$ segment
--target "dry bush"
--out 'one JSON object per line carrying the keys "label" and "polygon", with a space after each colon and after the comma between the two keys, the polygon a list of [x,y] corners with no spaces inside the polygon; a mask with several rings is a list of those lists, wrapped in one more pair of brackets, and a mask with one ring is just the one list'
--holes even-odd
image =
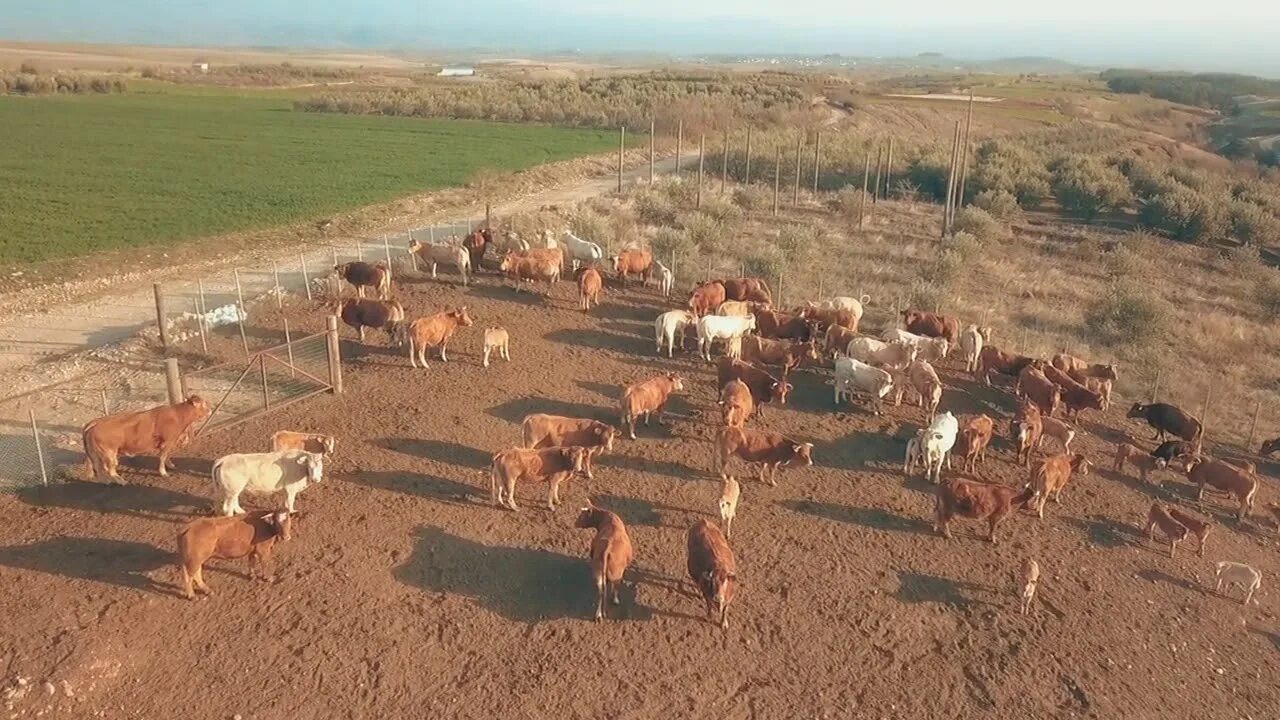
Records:
{"label": "dry bush", "polygon": [[1231,235],[1241,243],[1250,244],[1269,244],[1280,242],[1280,219],[1260,205],[1240,200],[1231,202],[1230,211]]}
{"label": "dry bush", "polygon": [[572,232],[580,238],[603,246],[608,245],[614,234],[611,229],[611,219],[588,207],[583,207],[574,212],[569,219],[569,225]]}
{"label": "dry bush", "polygon": [[743,219],[743,211],[729,200],[718,198],[705,198],[699,212],[713,218],[725,228],[726,232],[732,232]]}
{"label": "dry bush", "polygon": [[667,195],[654,189],[645,189],[636,194],[634,203],[637,216],[645,223],[658,226],[674,226],[677,222],[677,215],[676,208]]}
{"label": "dry bush", "polygon": [[1273,322],[1280,316],[1280,272],[1268,271],[1265,275],[1256,279],[1254,293],[1257,301],[1263,313],[1264,317]]}
{"label": "dry bush", "polygon": [[1121,173],[1094,157],[1066,156],[1056,161],[1053,168],[1052,190],[1063,210],[1089,223],[1103,214],[1126,207],[1131,199],[1129,184]]}
{"label": "dry bush", "polygon": [[669,227],[660,227],[652,234],[649,244],[656,257],[665,263],[673,256],[678,260],[689,257],[697,251],[696,245],[692,242],[687,233],[681,230]]}
{"label": "dry bush", "polygon": [[771,193],[763,187],[751,185],[735,188],[733,195],[733,202],[747,212],[758,211],[770,206],[771,200]]}
{"label": "dry bush", "polygon": [[1017,219],[1021,214],[1021,207],[1016,196],[1006,190],[984,190],[976,195],[973,200],[973,205],[985,211],[992,217],[1007,222]]}
{"label": "dry bush", "polygon": [[895,199],[906,202],[915,202],[919,199],[920,193],[920,188],[909,180],[898,180],[893,182],[893,186],[889,192]]}
{"label": "dry bush", "polygon": [[1148,346],[1162,335],[1167,312],[1163,304],[1143,285],[1125,278],[1116,278],[1109,284],[1104,293],[1089,305],[1085,313],[1085,325],[1091,334],[1093,340],[1105,346],[1140,349]]}
{"label": "dry bush", "polygon": [[1139,219],[1143,226],[1161,233],[1173,239],[1188,242],[1213,242],[1225,236],[1228,225],[1227,218],[1221,206],[1214,198],[1179,184],[1145,198],[1141,203]]}
{"label": "dry bush", "polygon": [[728,247],[728,234],[723,224],[713,217],[699,213],[694,213],[684,217],[682,223],[689,241],[704,255],[717,255],[723,253]]}
{"label": "dry bush", "polygon": [[977,207],[966,207],[957,212],[953,227],[956,231],[968,233],[983,243],[1002,238],[1008,235],[1008,228],[1003,225],[984,209]]}

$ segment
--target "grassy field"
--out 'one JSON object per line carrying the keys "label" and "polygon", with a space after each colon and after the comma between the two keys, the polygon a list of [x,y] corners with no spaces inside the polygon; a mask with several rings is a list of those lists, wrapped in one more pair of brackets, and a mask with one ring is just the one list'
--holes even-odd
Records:
{"label": "grassy field", "polygon": [[0,97],[0,137],[4,138],[0,176],[0,262],[33,262],[143,245],[161,245],[248,228],[276,225],[388,200],[416,191],[461,185],[478,169],[515,170],[614,148],[617,136],[610,132],[477,122],[299,113],[290,110],[291,93],[172,89],[150,84],[145,91],[113,96]]}

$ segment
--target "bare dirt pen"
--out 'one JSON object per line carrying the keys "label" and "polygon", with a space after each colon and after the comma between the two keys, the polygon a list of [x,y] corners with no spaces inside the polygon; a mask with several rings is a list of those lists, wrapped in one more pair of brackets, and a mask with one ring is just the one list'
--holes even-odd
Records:
{"label": "bare dirt pen", "polygon": [[[469,288],[403,277],[398,291],[411,316],[466,302],[477,324],[457,337],[449,363],[413,371],[403,353],[344,340],[347,392],[283,410],[200,442],[178,458],[180,474],[162,481],[148,459],[133,465],[127,488],[73,482],[0,499],[0,607],[6,683],[29,677],[31,690],[12,704],[19,716],[153,718],[181,712],[196,717],[532,717],[553,713],[563,717],[1261,717],[1280,702],[1269,668],[1280,645],[1275,595],[1264,586],[1257,605],[1245,608],[1212,592],[1212,561],[1250,561],[1271,579],[1279,573],[1276,527],[1257,516],[1238,526],[1221,499],[1195,503],[1189,485],[1167,473],[1163,489],[1111,473],[1104,461],[1117,428],[1142,432],[1115,413],[1087,418],[1081,447],[1105,467],[1073,483],[1044,519],[1012,516],[994,548],[978,539],[978,525],[960,521],[950,542],[931,534],[932,485],[901,475],[902,443],[922,423],[922,411],[904,406],[876,419],[859,410],[835,414],[824,372],[801,371],[789,406],[769,410],[760,425],[815,444],[815,467],[783,475],[777,489],[746,481],[733,542],[744,580],[726,633],[705,621],[684,577],[684,531],[714,510],[720,482],[710,476],[710,440],[716,428],[714,370],[686,354],[670,362],[653,354],[652,318],[667,306],[650,291],[612,289],[601,307],[584,316],[569,283],[559,284],[550,300],[514,293],[487,274]],[[334,433],[339,451],[324,483],[302,494],[295,540],[279,549],[277,584],[251,583],[241,563],[216,562],[207,576],[215,596],[197,603],[178,599],[172,547],[178,524],[210,508],[209,464],[223,453],[264,448],[268,434],[281,427]],[[542,510],[545,487],[520,487],[518,515],[487,505],[490,454],[514,444],[523,415],[541,411],[614,421],[619,386],[670,368],[688,377],[689,392],[674,403],[670,427],[649,427],[602,459],[594,482],[570,484],[559,512]],[[638,553],[618,610],[602,625],[593,625],[586,532],[572,529],[573,515],[589,494],[628,522]],[[1219,521],[1205,559],[1142,544],[1138,525],[1153,497],[1184,505]],[[943,410],[997,414],[1003,436],[1013,400],[1006,390],[976,385],[947,362]],[[1017,616],[1013,572],[1027,556],[1041,562],[1041,601],[1031,616]],[[512,331],[512,362],[479,367],[481,329],[495,323]],[[1026,478],[1000,439],[980,477],[1011,484]],[[286,310],[301,333],[321,327],[319,309]]]}

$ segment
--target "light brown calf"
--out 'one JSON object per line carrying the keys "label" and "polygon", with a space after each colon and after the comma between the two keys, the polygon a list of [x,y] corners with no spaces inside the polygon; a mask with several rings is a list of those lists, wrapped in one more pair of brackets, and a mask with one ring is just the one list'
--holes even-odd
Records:
{"label": "light brown calf", "polygon": [[549,486],[547,505],[551,511],[559,501],[558,489],[561,483],[583,471],[587,450],[580,447],[556,447],[536,450],[512,449],[499,452],[494,457],[490,469],[491,499],[494,504],[515,511],[519,509],[514,499],[514,493],[517,482],[547,482]]}
{"label": "light brown calf", "polygon": [[1258,485],[1256,475],[1251,467],[1243,468],[1221,460],[1205,458],[1189,460],[1188,467],[1188,478],[1198,486],[1197,500],[1203,500],[1206,485],[1215,489],[1226,493],[1237,499],[1239,506],[1236,519],[1243,520],[1253,505]]}
{"label": "light brown calf", "polygon": [[488,367],[491,353],[496,350],[500,358],[509,362],[509,334],[503,327],[491,327],[485,329],[483,339],[483,350],[482,367]]}
{"label": "light brown calf", "polygon": [[1038,447],[1043,433],[1043,418],[1038,406],[1028,400],[1022,400],[1010,425],[1011,439],[1017,449],[1017,457],[1019,464],[1026,466],[1030,463],[1032,450]]}
{"label": "light brown calf", "polygon": [[606,452],[612,452],[614,440],[618,434],[618,430],[612,426],[596,420],[564,417],[546,414],[532,414],[525,417],[522,423],[522,446],[526,449],[540,449],[554,447],[579,447],[587,450],[583,465],[583,471],[587,478],[593,479],[592,462],[594,458]]}
{"label": "light brown calf", "polygon": [[1127,443],[1116,444],[1112,470],[1123,473],[1125,462],[1138,469],[1140,479],[1144,482],[1148,482],[1150,474],[1159,467],[1157,459],[1151,455]]}
{"label": "light brown calf", "polygon": [[1071,449],[1070,445],[1076,435],[1076,431],[1067,423],[1058,419],[1041,415],[1041,422],[1043,430],[1042,434],[1042,438],[1052,438],[1062,445],[1062,452],[1067,453],[1071,453]]}
{"label": "light brown calf", "polygon": [[727,629],[729,625],[727,610],[736,590],[736,561],[726,538],[719,528],[704,518],[692,526],[687,535],[687,572],[705,602],[709,621],[718,613],[721,629]]}
{"label": "light brown calf", "polygon": [[603,292],[603,278],[597,267],[589,266],[578,271],[578,284],[581,309],[585,312],[589,310],[594,302],[597,307],[600,302],[600,297]]}
{"label": "light brown calf", "polygon": [[1178,544],[1185,539],[1189,532],[1188,528],[1175,519],[1164,505],[1155,500],[1150,507],[1145,528],[1148,541],[1154,540],[1154,530],[1158,527],[1170,543],[1169,557],[1174,556]]}
{"label": "light brown calf", "polygon": [[1062,454],[1048,457],[1032,466],[1028,485],[1035,490],[1037,501],[1036,509],[1038,517],[1043,518],[1045,505],[1051,493],[1056,503],[1061,503],[1061,492],[1070,481],[1075,473],[1081,476],[1087,476],[1091,465],[1084,454]]}
{"label": "light brown calf", "polygon": [[594,620],[598,622],[604,620],[606,595],[610,595],[612,604],[619,605],[618,587],[633,558],[633,548],[623,521],[615,513],[596,507],[589,503],[587,507],[582,508],[574,524],[575,528],[594,528],[596,532],[592,540],[590,550],[590,562],[593,579],[597,589],[597,606]]}
{"label": "light brown calf", "polygon": [[1037,589],[1040,570],[1038,563],[1032,559],[1028,558],[1023,562],[1020,577],[1022,583],[1021,588],[1021,614],[1027,614],[1033,601]]}
{"label": "light brown calf", "polygon": [[1200,518],[1190,514],[1174,506],[1168,506],[1168,512],[1175,520],[1187,528],[1190,533],[1196,536],[1198,544],[1198,555],[1203,558],[1207,537],[1215,525],[1213,521]]}
{"label": "light brown calf", "polygon": [[956,442],[951,452],[963,458],[963,466],[966,471],[972,473],[976,472],[976,466],[979,461],[985,462],[985,452],[994,434],[994,420],[984,414],[962,420]]}
{"label": "light brown calf", "polygon": [[269,451],[276,452],[287,450],[299,450],[331,457],[335,449],[335,438],[330,435],[297,432],[285,430],[281,430],[272,435]]}
{"label": "light brown calf", "polygon": [[684,390],[683,380],[673,372],[640,382],[625,388],[620,402],[621,410],[621,425],[627,429],[630,439],[636,439],[635,426],[637,418],[643,415],[647,427],[651,413],[657,413],[657,421],[659,425],[665,425],[664,416],[665,408],[672,394]]}
{"label": "light brown calf", "polygon": [[177,535],[178,558],[185,596],[194,600],[196,588],[208,596],[212,594],[202,577],[203,564],[210,559],[238,559],[249,555],[251,578],[257,578],[257,565],[263,566],[267,581],[272,580],[268,569],[272,548],[277,540],[288,541],[291,537],[291,518],[287,511],[256,511],[241,515],[198,518],[184,525]]}
{"label": "light brown calf", "polygon": [[410,365],[416,368],[420,362],[423,369],[428,369],[426,355],[429,348],[439,346],[441,362],[447,362],[447,344],[458,328],[471,326],[473,322],[467,311],[467,307],[448,310],[415,320],[408,327]]}
{"label": "light brown calf", "polygon": [[733,379],[724,385],[719,400],[723,421],[727,427],[743,427],[745,423],[755,412],[755,407],[750,390],[746,384],[738,379]]}

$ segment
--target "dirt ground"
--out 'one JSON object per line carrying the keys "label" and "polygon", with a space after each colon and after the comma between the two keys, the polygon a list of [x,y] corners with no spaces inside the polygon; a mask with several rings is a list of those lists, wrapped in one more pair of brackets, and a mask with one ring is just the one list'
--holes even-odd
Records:
{"label": "dirt ground", "polygon": [[[305,402],[200,441],[177,459],[179,474],[159,479],[150,458],[134,463],[126,488],[77,481],[0,498],[0,673],[10,717],[381,718],[385,717],[746,718],[944,717],[1265,718],[1280,706],[1275,674],[1280,642],[1273,578],[1280,574],[1276,526],[1259,513],[1238,525],[1221,497],[1198,503],[1186,481],[1165,472],[1163,488],[1112,472],[1103,456],[1120,429],[1150,437],[1118,412],[1086,418],[1082,447],[1104,466],[1073,483],[1043,521],[1022,513],[1006,522],[997,546],[981,541],[979,524],[958,520],[951,542],[931,532],[933,486],[900,470],[905,438],[921,425],[924,411],[904,405],[876,418],[857,407],[834,413],[825,371],[801,370],[792,403],[767,412],[760,425],[815,444],[815,467],[783,474],[777,489],[746,480],[733,542],[742,582],[727,632],[706,621],[684,575],[684,532],[694,521],[714,515],[720,483],[710,475],[710,440],[716,427],[714,370],[691,356],[655,357],[651,321],[666,305],[651,291],[615,290],[588,316],[576,310],[576,290],[562,282],[549,299],[514,292],[487,275],[468,288],[409,278],[398,290],[411,316],[465,302],[476,321],[451,346],[449,363],[413,371],[403,353],[344,337],[346,393]],[[301,494],[294,541],[277,549],[277,583],[250,582],[243,561],[214,561],[206,577],[215,595],[193,603],[179,598],[173,547],[178,525],[211,509],[210,461],[227,452],[264,449],[268,434],[279,428],[332,432],[339,448],[323,483]],[[544,510],[545,487],[520,487],[518,514],[489,506],[486,470],[492,453],[514,445],[522,416],[541,411],[615,421],[619,386],[671,368],[689,380],[668,427],[650,427],[600,460],[595,481],[570,483],[558,512]],[[588,493],[627,521],[637,553],[618,609],[602,624],[591,623],[594,598],[585,557],[591,533],[571,526]],[[1138,526],[1153,497],[1178,503],[1218,520],[1203,559],[1185,546],[1175,559],[1142,538]],[[1002,437],[1013,404],[1007,389],[978,386],[947,362],[943,409],[997,414]],[[1213,561],[1248,561],[1267,575],[1255,604],[1247,607],[1213,592]],[[1040,600],[1031,615],[1019,616],[1012,572],[1028,556],[1042,565]],[[512,362],[479,367],[481,328],[499,323],[512,331]],[[1002,438],[978,476],[1010,484],[1025,478]],[[1276,464],[1263,463],[1262,503],[1275,500]],[[295,328],[320,329],[319,309],[294,317]]]}

